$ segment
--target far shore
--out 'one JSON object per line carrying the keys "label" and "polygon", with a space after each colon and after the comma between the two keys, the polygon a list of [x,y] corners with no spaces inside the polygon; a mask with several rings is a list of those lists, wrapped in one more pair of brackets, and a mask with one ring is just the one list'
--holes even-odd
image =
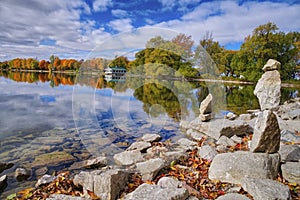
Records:
{"label": "far shore", "polygon": [[[202,82],[213,82],[228,83],[246,85],[253,85],[257,83],[255,82],[240,80],[230,80],[216,79],[202,78],[198,78],[188,77],[185,79],[189,81]],[[52,70],[54,71],[48,70],[43,70],[21,69],[0,69],[0,71],[6,71],[19,72],[38,73],[57,73],[70,74],[74,74],[74,75],[78,73],[76,70],[63,70],[65,71],[59,70]],[[281,87],[286,88],[300,88],[300,81],[299,79],[299,83],[295,83],[283,82],[281,85]],[[91,69],[91,71],[83,71],[83,73],[93,74],[97,75],[103,71],[96,69]],[[179,80],[183,80],[182,78],[174,77],[174,79]]]}

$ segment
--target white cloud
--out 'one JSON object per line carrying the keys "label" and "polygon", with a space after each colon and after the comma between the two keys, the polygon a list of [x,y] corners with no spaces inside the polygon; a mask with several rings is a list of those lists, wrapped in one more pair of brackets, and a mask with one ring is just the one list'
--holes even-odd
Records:
{"label": "white cloud", "polygon": [[114,20],[109,22],[109,26],[113,29],[119,32],[123,32],[130,31],[135,27],[132,26],[132,22],[130,18],[125,18],[127,19],[120,19]]}
{"label": "white cloud", "polygon": [[127,12],[127,11],[119,9],[114,10],[110,11],[112,12],[112,15],[116,16],[114,17],[119,17],[120,18],[124,17],[128,15]]}
{"label": "white cloud", "polygon": [[93,3],[93,10],[97,12],[102,11],[106,11],[108,6],[109,6],[113,3],[112,2],[111,0],[95,0]]}
{"label": "white cloud", "polygon": [[[18,0],[12,1],[8,0],[4,0],[1,2],[0,13],[0,55],[1,53],[0,60],[6,60],[18,57],[38,57],[38,59],[48,59],[51,54],[60,55],[58,54],[64,55],[76,57],[80,57],[79,52],[92,50],[98,43],[102,42],[105,38],[111,35],[103,30],[105,29],[95,27],[96,22],[92,20],[81,21],[80,16],[83,14],[90,14],[90,7],[83,0],[75,0],[71,1],[65,0],[56,0],[46,1],[30,0],[26,1]],[[44,40],[52,40],[57,45],[53,46],[45,46],[40,43]]]}
{"label": "white cloud", "polygon": [[184,15],[181,19],[168,21],[157,24],[155,26],[173,29],[193,36],[193,39],[197,42],[204,36],[207,31],[212,32],[214,39],[220,42],[224,45],[233,42],[242,42],[247,35],[252,34],[253,29],[259,25],[271,22],[275,23],[282,31],[300,31],[300,23],[296,21],[300,18],[299,9],[300,11],[300,5],[290,5],[286,3],[262,2],[248,2],[239,5],[237,1],[219,1],[217,2],[209,2],[201,4],[191,12]]}

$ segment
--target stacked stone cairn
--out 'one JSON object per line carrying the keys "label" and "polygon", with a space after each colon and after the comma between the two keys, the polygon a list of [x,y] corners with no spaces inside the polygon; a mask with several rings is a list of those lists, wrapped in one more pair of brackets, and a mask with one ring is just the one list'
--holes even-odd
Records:
{"label": "stacked stone cairn", "polygon": [[281,84],[280,75],[277,70],[280,66],[280,64],[277,60],[270,59],[263,68],[265,72],[259,80],[256,86],[254,93],[259,99],[261,110],[254,125],[253,137],[250,146],[250,151],[237,151],[233,153],[224,153],[216,155],[211,164],[209,171],[209,178],[212,179],[241,185],[243,189],[253,196],[254,199],[291,199],[291,195],[288,186],[285,185],[274,180],[277,176],[280,166],[280,156],[278,152],[280,145],[280,130],[276,115],[273,111],[279,106],[280,96],[280,90]]}
{"label": "stacked stone cairn", "polygon": [[206,122],[210,120],[214,117],[214,115],[212,111],[212,104],[213,98],[212,94],[210,94],[201,102],[199,110],[200,112],[199,117],[202,122]]}

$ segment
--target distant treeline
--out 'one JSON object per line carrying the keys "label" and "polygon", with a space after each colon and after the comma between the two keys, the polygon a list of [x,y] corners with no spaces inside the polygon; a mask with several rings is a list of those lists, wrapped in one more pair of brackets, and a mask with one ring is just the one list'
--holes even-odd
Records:
{"label": "distant treeline", "polygon": [[257,81],[263,73],[262,68],[269,58],[278,60],[281,64],[280,74],[283,80],[288,80],[300,78],[300,32],[292,32],[286,33],[279,31],[277,26],[271,22],[259,26],[253,30],[252,35],[247,36],[241,46],[240,50],[228,50],[217,41],[214,41],[211,33],[207,33],[201,41],[195,46],[191,36],[183,34],[179,34],[171,40],[166,40],[159,36],[152,38],[146,42],[145,48],[135,54],[135,59],[130,61],[124,56],[118,56],[113,60],[109,60],[101,58],[95,58],[87,60],[61,59],[55,55],[50,56],[49,61],[43,60],[39,61],[35,59],[31,58],[24,59],[18,58],[8,61],[0,62],[0,70],[44,70],[51,71],[78,70],[79,68],[103,70],[106,66],[117,67],[122,67],[132,72],[144,75],[155,76],[165,74],[172,76],[199,77],[212,78],[223,77],[238,78],[250,81]]}

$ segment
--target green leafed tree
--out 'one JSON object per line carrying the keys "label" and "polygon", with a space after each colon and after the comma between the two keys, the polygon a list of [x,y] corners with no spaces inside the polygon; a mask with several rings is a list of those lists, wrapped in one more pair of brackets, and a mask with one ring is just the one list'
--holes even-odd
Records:
{"label": "green leafed tree", "polygon": [[299,41],[300,37],[299,32],[294,32],[286,33],[278,31],[278,27],[273,23],[269,22],[268,24],[261,25],[254,29],[252,35],[247,36],[239,51],[233,58],[231,65],[237,75],[243,75],[247,80],[254,81],[258,80],[261,76],[263,72],[262,68],[269,58],[275,59],[281,62],[281,70],[280,68],[281,78],[284,80],[293,79],[295,76],[297,63],[299,63],[299,49],[296,44],[300,42]]}

